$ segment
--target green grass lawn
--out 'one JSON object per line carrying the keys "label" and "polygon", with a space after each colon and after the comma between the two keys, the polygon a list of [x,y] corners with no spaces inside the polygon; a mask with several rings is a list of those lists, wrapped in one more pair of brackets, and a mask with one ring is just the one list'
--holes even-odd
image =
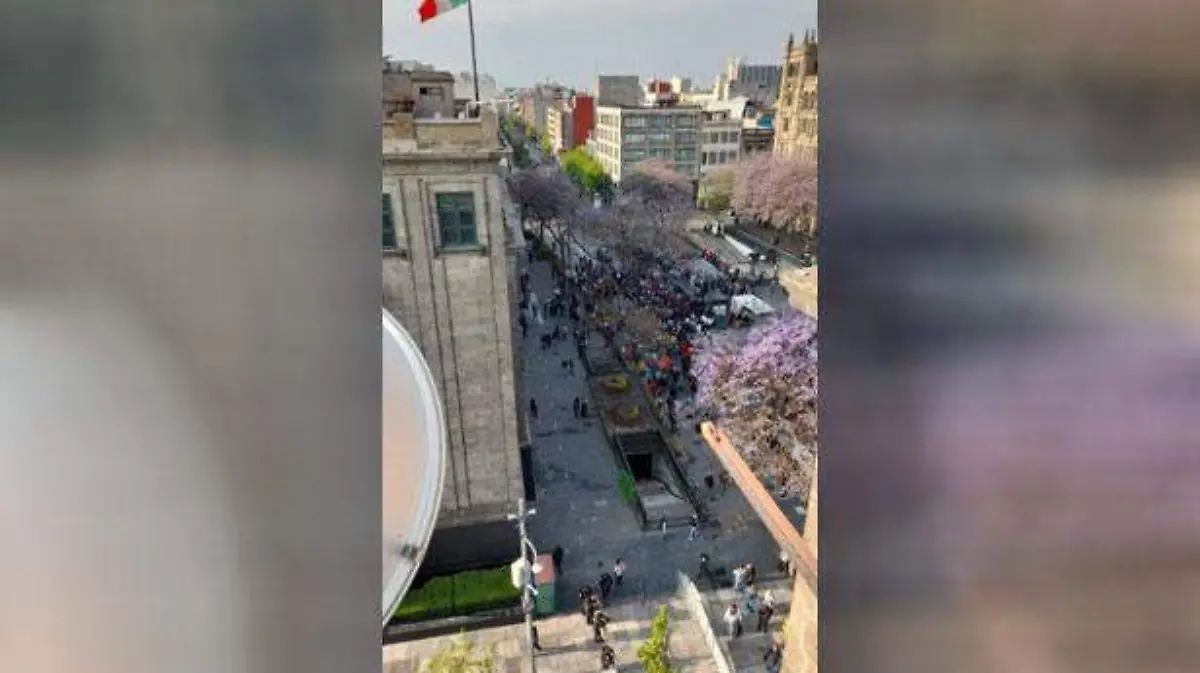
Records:
{"label": "green grass lawn", "polygon": [[463,572],[452,576],[435,577],[420,587],[409,592],[392,617],[397,621],[409,622],[468,615],[487,610],[519,605],[520,590],[512,586],[509,567],[495,569]]}

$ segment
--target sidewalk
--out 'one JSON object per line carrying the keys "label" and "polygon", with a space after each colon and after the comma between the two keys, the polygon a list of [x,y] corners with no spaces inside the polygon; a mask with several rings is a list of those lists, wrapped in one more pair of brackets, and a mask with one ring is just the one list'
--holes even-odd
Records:
{"label": "sidewalk", "polygon": [[[576,611],[537,621],[539,639],[543,651],[536,656],[537,673],[574,673],[599,670],[599,645],[592,642],[592,633],[581,614]],[[616,654],[619,668],[624,671],[640,669],[636,654],[637,649],[646,639],[659,604],[624,603],[606,609],[612,621],[609,625],[607,641]],[[673,599],[669,604],[671,611],[669,654],[672,664],[679,673],[715,673],[717,669],[698,625],[679,601]],[[516,673],[528,670],[527,657],[524,650],[526,635],[524,623],[478,631],[468,634],[481,653],[494,646],[498,673]],[[448,635],[439,637],[387,646],[383,650],[383,673],[419,673],[421,663],[459,636]]]}

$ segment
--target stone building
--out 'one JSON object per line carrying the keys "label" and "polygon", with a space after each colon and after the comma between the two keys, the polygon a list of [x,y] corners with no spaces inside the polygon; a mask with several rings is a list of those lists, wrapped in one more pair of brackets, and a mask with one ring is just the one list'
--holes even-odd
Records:
{"label": "stone building", "polygon": [[814,34],[806,33],[801,44],[796,44],[793,36],[789,36],[775,120],[775,152],[789,156],[797,156],[810,161],[817,161],[818,135],[818,87],[817,42]]}
{"label": "stone building", "polygon": [[490,109],[455,115],[446,101],[453,101],[453,77],[446,73],[385,72],[382,166],[383,232],[383,304],[415,338],[438,383],[448,428],[449,462],[437,529],[421,570],[426,574],[510,561],[519,547],[507,515],[524,492],[523,470],[524,420],[518,400],[520,370],[514,360],[516,265],[522,239],[503,182],[508,149],[501,144],[497,119]]}

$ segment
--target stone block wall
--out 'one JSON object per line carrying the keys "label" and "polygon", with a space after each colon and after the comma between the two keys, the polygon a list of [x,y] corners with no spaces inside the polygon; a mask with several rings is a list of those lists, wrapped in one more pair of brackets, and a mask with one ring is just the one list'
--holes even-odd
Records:
{"label": "stone block wall", "polygon": [[[450,453],[439,527],[466,525],[503,518],[522,493],[511,303],[512,272],[502,214],[503,193],[495,157],[487,155],[478,158],[450,160],[425,156],[384,162],[384,191],[392,195],[400,250],[385,252],[383,268],[383,305],[413,334],[438,384],[446,416]],[[440,250],[433,204],[438,191],[469,191],[475,194],[480,248],[468,250]]]}

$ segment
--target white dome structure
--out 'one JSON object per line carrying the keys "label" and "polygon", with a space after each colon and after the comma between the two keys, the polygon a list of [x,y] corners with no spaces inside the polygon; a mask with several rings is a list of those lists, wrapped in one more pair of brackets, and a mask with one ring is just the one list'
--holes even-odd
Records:
{"label": "white dome structure", "polygon": [[436,384],[418,347],[404,328],[384,309],[382,313],[383,327],[382,350],[382,474],[383,570],[382,619],[385,626],[412,583],[432,536],[442,498],[444,472],[447,461],[446,426]]}

